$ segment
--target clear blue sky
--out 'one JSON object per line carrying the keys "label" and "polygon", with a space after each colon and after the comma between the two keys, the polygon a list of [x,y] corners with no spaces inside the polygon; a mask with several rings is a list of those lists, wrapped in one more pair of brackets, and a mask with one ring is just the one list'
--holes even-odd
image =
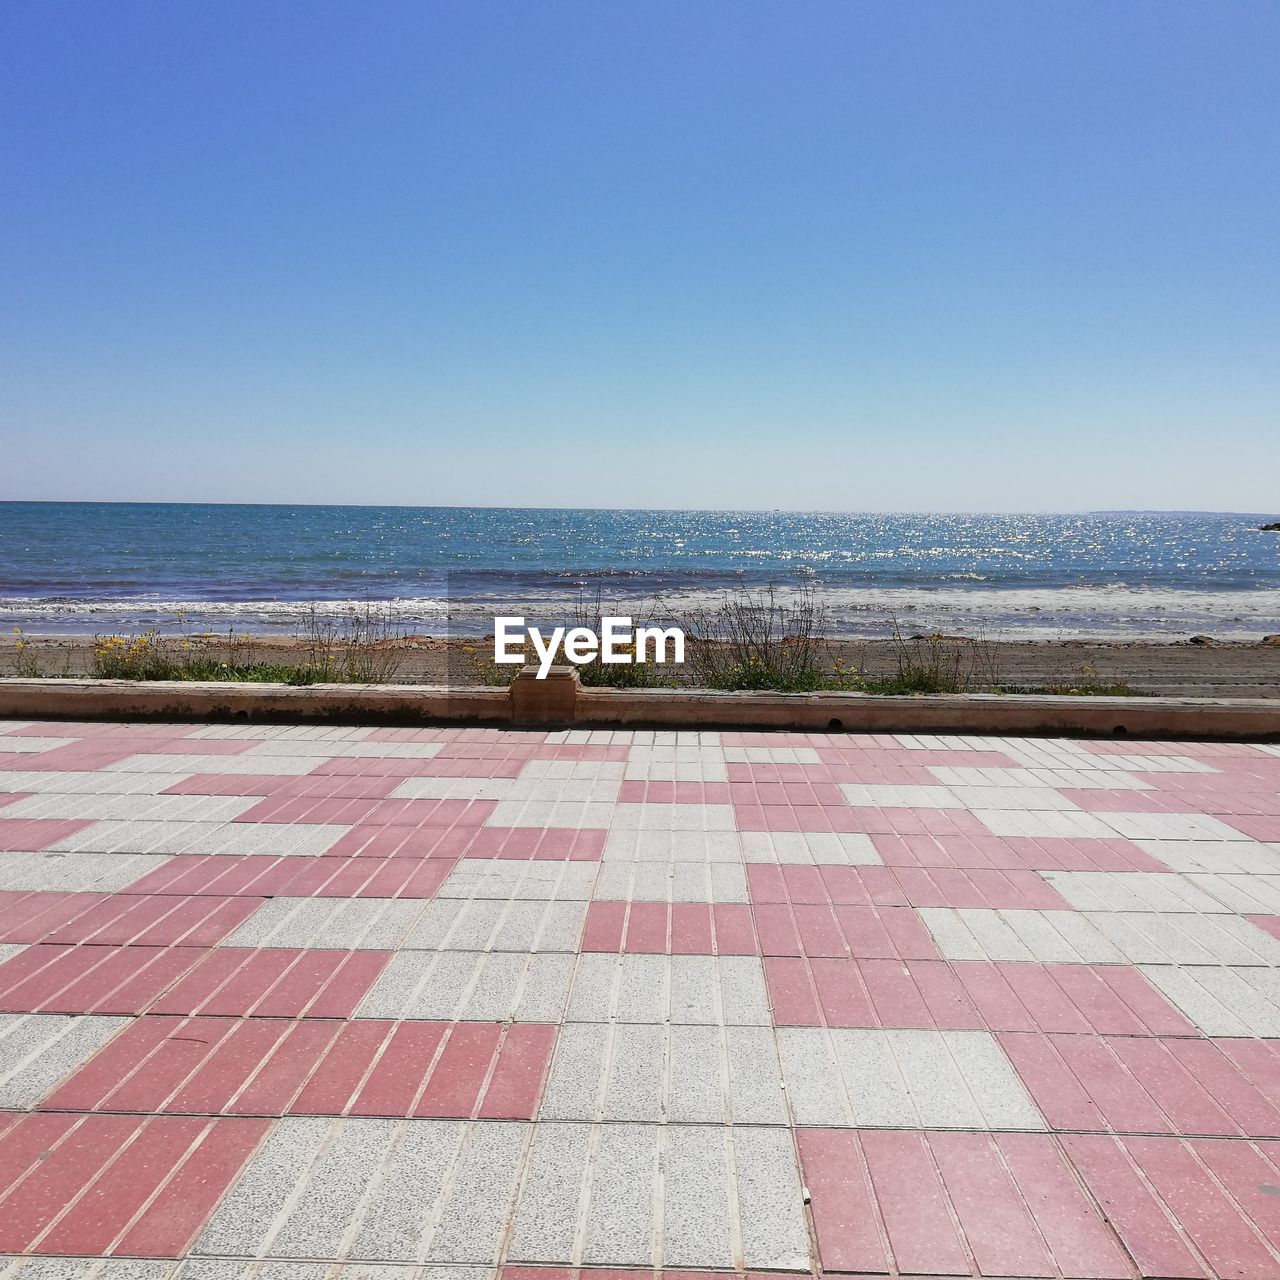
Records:
{"label": "clear blue sky", "polygon": [[774,1],[353,3],[50,3],[0,8],[0,497],[888,509],[1275,508],[1280,497],[1280,9],[1273,0]]}

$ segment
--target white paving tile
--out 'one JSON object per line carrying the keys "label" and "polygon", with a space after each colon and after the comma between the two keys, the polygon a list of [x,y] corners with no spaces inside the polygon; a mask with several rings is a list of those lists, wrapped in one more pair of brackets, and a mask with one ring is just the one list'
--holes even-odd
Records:
{"label": "white paving tile", "polygon": [[65,853],[45,851],[37,853],[0,853],[0,890],[15,891],[88,892],[108,893],[121,891],[142,877],[169,862],[169,855],[90,853]]}
{"label": "white paving tile", "polygon": [[727,804],[641,803],[621,802],[612,807],[612,816],[608,824],[611,830],[672,832],[677,831],[733,832],[736,828],[733,805]]}
{"label": "white paving tile", "polygon": [[259,947],[374,950],[394,949],[402,945],[425,906],[421,900],[365,898],[352,899],[321,897],[276,897],[266,901],[221,942],[225,947]]}
{"label": "white paving tile", "polygon": [[731,1026],[769,1026],[771,1021],[761,962],[755,957],[665,956],[661,955],[585,953],[579,956],[565,1016],[568,1021]]}
{"label": "white paving tile", "polygon": [[561,1029],[539,1115],[539,1119],[720,1124],[788,1124],[773,1032],[769,1027],[610,1023],[566,1023]]}
{"label": "white paving tile", "polygon": [[813,865],[880,865],[884,862],[868,834],[852,833],[755,832],[740,833],[743,862],[750,863]]}
{"label": "white paving tile", "polygon": [[1140,840],[1135,842],[1142,850],[1163,863],[1172,871],[1183,872],[1280,874],[1280,844],[1239,841],[1199,840]]}
{"label": "white paving tile", "polygon": [[527,1124],[412,1120],[288,1118],[277,1122],[244,1173],[219,1206],[195,1244],[195,1254],[259,1258],[319,1258],[397,1262],[496,1263],[515,1196],[529,1129]]}
{"label": "white paving tile", "polygon": [[420,777],[406,779],[391,792],[391,799],[450,799],[473,800],[500,800],[508,796],[515,780],[504,778]]}
{"label": "white paving tile", "polygon": [[525,860],[461,858],[436,892],[437,899],[452,898],[582,901],[590,900],[601,865],[596,861],[533,859]]}
{"label": "white paving tile", "polygon": [[559,1022],[563,1014],[574,967],[573,956],[555,953],[480,952],[401,950],[394,955],[359,1007],[356,1017],[439,1020]]}
{"label": "white paving tile", "polygon": [[65,851],[114,852],[143,852],[173,854],[208,854],[317,856],[326,852],[351,829],[348,825],[334,824],[241,823],[103,820],[57,841],[49,848]]}
{"label": "white paving tile", "polygon": [[235,818],[260,802],[256,797],[180,795],[56,794],[27,797],[4,807],[6,818],[37,818],[44,819],[209,822],[225,822]]}
{"label": "white paving tile", "polygon": [[804,1125],[984,1130],[1045,1128],[1045,1122],[994,1036],[982,1031],[880,1030],[809,1028],[780,1028],[777,1034],[784,1081],[795,1122]]}
{"label": "white paving tile", "polygon": [[220,739],[304,743],[350,743],[365,740],[373,731],[370,727],[324,725],[211,724],[197,729],[188,735],[189,740]]}
{"label": "white paving tile", "polygon": [[407,949],[534,952],[543,951],[577,953],[587,909],[586,901],[519,900],[438,898],[424,906],[419,904],[420,914],[413,928],[397,945]]}
{"label": "white paving tile", "polygon": [[1059,812],[1074,813],[1080,812],[1080,806],[1052,787],[1011,786],[954,786],[949,789],[965,808],[986,811],[994,810],[1001,811]]}
{"label": "white paving tile", "polygon": [[1152,783],[1139,779],[1124,771],[1087,768],[1060,768],[1026,767],[1014,769],[937,766],[927,766],[942,785],[953,787],[978,787],[1023,788],[1037,790],[1047,788],[1148,790],[1154,787]]}
{"label": "white paving tile", "polygon": [[135,755],[105,766],[105,772],[128,774],[178,772],[184,777],[200,774],[263,776],[295,776],[307,774],[317,767],[318,761],[313,757],[263,756],[251,751],[229,755],[221,754],[191,754]]}
{"label": "white paving tile", "polygon": [[706,782],[724,782],[728,779],[726,750],[716,746],[637,745],[629,751],[624,775],[627,780]]}
{"label": "white paving tile", "polygon": [[[0,754],[36,754],[70,745],[76,739],[65,737],[43,736],[33,736],[13,737],[7,735],[0,738]],[[6,732],[10,733],[17,732],[15,729]]]}
{"label": "white paving tile", "polygon": [[[12,794],[49,795],[157,795],[188,780],[189,772],[163,772],[117,773],[102,771],[49,771],[0,772],[0,792]],[[162,757],[169,764],[175,757]]]}
{"label": "white paving tile", "polygon": [[535,828],[602,829],[607,828],[616,809],[612,802],[581,799],[546,800],[536,799],[509,799],[500,800],[485,822],[485,826],[503,828]]}
{"label": "white paving tile", "polygon": [[128,1018],[50,1014],[0,1014],[0,1109],[15,1111],[29,1110],[86,1061],[129,1022]]}
{"label": "white paving tile", "polygon": [[1196,813],[1135,812],[1131,813],[1114,812],[1095,815],[1114,833],[1131,840],[1215,840],[1241,842],[1251,839],[1215,817]]}
{"label": "white paving tile", "polygon": [[1105,756],[1090,756],[1090,768],[1112,768],[1135,772],[1170,773],[1216,773],[1221,772],[1207,761],[1192,756],[1176,755],[1147,755],[1136,753]]}
{"label": "white paving tile", "polygon": [[1126,959],[1116,945],[1100,932],[1082,912],[1058,911],[922,908],[918,912],[946,960],[1027,961],[1042,963],[1119,963]]}
{"label": "white paving tile", "polygon": [[1097,930],[1109,938],[1127,961],[1137,964],[1210,965],[1280,965],[1280,941],[1248,921],[1236,915],[1140,912],[1098,912],[1084,913]]}
{"label": "white paving tile", "polygon": [[1116,815],[1095,815],[1079,811],[995,809],[973,809],[974,814],[993,835],[1004,837],[1091,839],[1115,838],[1117,830],[1102,819]]}
{"label": "white paving tile", "polygon": [[1195,884],[1191,878],[1171,873],[1141,872],[1046,871],[1039,873],[1076,909],[1091,911],[1220,912],[1224,909],[1219,899]]}
{"label": "white paving tile", "polygon": [[588,783],[611,783],[620,784],[624,777],[625,765],[622,761],[567,759],[547,759],[535,758],[525,762],[521,768],[517,781],[524,784],[536,781]]}
{"label": "white paving tile", "polygon": [[822,761],[816,749],[809,747],[791,747],[754,746],[750,747],[723,747],[725,761],[732,763],[756,763],[782,765],[820,765]]}
{"label": "white paving tile", "polygon": [[747,903],[749,899],[744,866],[739,864],[708,862],[611,861],[602,863],[594,893],[595,900],[628,900],[640,902],[678,902]]}
{"label": "white paving tile", "polygon": [[[622,784],[622,764],[618,762],[586,761],[533,761],[526,762],[518,778],[506,780],[505,799],[513,803],[517,801],[533,801],[549,803],[582,802],[614,804]],[[559,767],[555,772],[547,771],[553,767]]]}
{"label": "white paving tile", "polygon": [[697,862],[742,863],[744,836],[729,830],[704,831],[700,830],[623,830],[614,828],[608,831],[602,857],[602,861],[634,861],[664,863],[674,861]]}
{"label": "white paving tile", "polygon": [[808,1271],[809,1253],[798,1168],[790,1135],[778,1128],[632,1124],[585,1125],[544,1122],[536,1126],[526,1175],[516,1210],[508,1261],[566,1265],[713,1268],[748,1267],[784,1271]]}
{"label": "white paving tile", "polygon": [[1280,873],[1267,875],[1218,873],[1199,874],[1193,873],[1184,877],[1194,886],[1214,899],[1228,910],[1248,915],[1280,915]]}
{"label": "white paving tile", "polygon": [[950,788],[941,785],[889,784],[870,784],[840,783],[840,790],[851,807],[955,809],[966,807]]}
{"label": "white paving tile", "polygon": [[1280,1038],[1280,970],[1273,968],[1233,967],[1225,965],[1199,965],[1189,966],[1155,965],[1143,967],[1143,972],[1183,1014],[1206,1035],[1216,1037],[1255,1037]]}

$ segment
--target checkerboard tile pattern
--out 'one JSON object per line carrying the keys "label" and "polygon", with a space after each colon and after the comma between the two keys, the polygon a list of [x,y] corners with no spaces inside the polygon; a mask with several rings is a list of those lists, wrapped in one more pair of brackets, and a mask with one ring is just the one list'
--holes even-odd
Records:
{"label": "checkerboard tile pattern", "polygon": [[767,1273],[1071,1279],[1280,1280],[1280,748],[1262,745],[863,735],[483,730],[0,721],[0,1280],[619,1280],[624,1272],[684,1280]]}

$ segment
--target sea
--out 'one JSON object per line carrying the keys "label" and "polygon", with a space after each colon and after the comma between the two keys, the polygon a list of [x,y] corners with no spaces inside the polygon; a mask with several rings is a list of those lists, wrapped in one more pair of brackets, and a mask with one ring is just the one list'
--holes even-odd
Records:
{"label": "sea", "polygon": [[372,610],[407,633],[479,635],[492,630],[494,616],[524,616],[532,623],[563,621],[584,610],[678,620],[744,591],[819,602],[831,634],[855,636],[940,632],[1010,639],[1185,639],[1194,634],[1244,640],[1280,632],[1280,534],[1259,531],[1275,513],[1099,512],[1076,514],[915,514],[764,511],[608,510],[0,502],[0,620],[29,634],[129,633],[148,629],[288,633],[319,619]]}

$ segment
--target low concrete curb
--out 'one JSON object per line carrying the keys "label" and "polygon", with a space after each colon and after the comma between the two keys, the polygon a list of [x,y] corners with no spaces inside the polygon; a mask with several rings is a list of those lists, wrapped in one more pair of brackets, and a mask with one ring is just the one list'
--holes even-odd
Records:
{"label": "low concrete curb", "polygon": [[533,667],[523,669],[509,689],[374,685],[318,685],[299,687],[271,684],[0,679],[0,716],[27,719],[123,719],[407,724],[462,723],[539,727],[722,728],[862,732],[1073,735],[1165,739],[1280,740],[1280,702],[1254,699],[1116,698],[1024,695],[933,695],[893,697],[848,693],[805,694],[735,693],[659,689],[623,690],[584,688],[571,668],[553,668],[546,680],[536,680]]}

